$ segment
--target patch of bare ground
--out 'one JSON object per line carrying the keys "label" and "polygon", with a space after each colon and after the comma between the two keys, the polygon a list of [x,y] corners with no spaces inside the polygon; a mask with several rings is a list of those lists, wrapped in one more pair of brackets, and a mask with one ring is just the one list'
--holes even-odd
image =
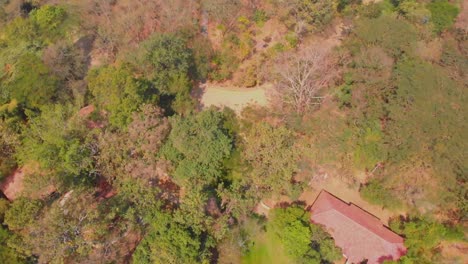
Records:
{"label": "patch of bare ground", "polygon": [[[37,174],[39,165],[31,163],[17,169],[3,181],[0,185],[0,189],[8,200],[12,201],[24,195],[25,186],[25,182],[27,178],[31,175]],[[43,198],[52,193],[57,189],[51,184],[43,186],[36,192],[32,196],[32,194],[28,195],[34,198]]]}
{"label": "patch of bare ground", "polygon": [[468,32],[468,1],[464,0],[466,1],[461,1],[461,7],[460,13],[457,18],[455,25],[455,27],[463,30],[466,32]]}
{"label": "patch of bare ground", "polygon": [[240,113],[243,108],[249,105],[253,105],[268,106],[268,101],[267,94],[269,89],[271,89],[271,85],[267,84],[253,88],[244,88],[233,86],[228,86],[219,84],[207,83],[202,85],[194,91],[200,99],[200,104],[202,108],[207,108],[211,106],[221,107],[219,108],[228,107],[232,109],[237,113]]}
{"label": "patch of bare ground", "polygon": [[441,263],[446,264],[463,264],[468,263],[468,242],[450,242],[446,241],[441,244],[440,248],[442,256],[442,260],[443,259]]}
{"label": "patch of bare ground", "polygon": [[18,168],[10,175],[4,180],[0,186],[0,189],[8,200],[12,201],[16,199],[23,190],[24,188],[23,184],[24,178],[24,173],[23,169],[19,168]]}

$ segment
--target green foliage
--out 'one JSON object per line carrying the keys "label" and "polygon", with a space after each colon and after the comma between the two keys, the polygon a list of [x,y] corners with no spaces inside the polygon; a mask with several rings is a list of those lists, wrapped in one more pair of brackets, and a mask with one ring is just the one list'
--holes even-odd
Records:
{"label": "green foliage", "polygon": [[0,121],[0,180],[9,175],[12,171],[16,165],[16,160],[15,162],[14,156],[16,149],[19,145],[19,140],[17,136],[4,122]]}
{"label": "green foliage", "polygon": [[253,19],[258,26],[262,27],[267,20],[268,22],[269,17],[265,11],[260,9],[256,9],[253,16]]}
{"label": "green foliage", "polygon": [[61,7],[48,5],[44,5],[38,9],[33,10],[29,15],[31,20],[38,26],[39,30],[43,32],[43,34],[53,35],[61,34],[60,29],[63,23],[66,18],[66,11]]}
{"label": "green foliage", "polygon": [[423,4],[413,0],[407,0],[405,1],[401,1],[399,5],[398,6],[398,11],[404,15],[407,19],[415,23],[424,24],[425,24],[430,21],[431,16],[431,12],[427,9],[425,7]]}
{"label": "green foliage", "polygon": [[7,199],[1,198],[0,199],[0,222],[3,223],[5,214],[9,207],[9,201]]}
{"label": "green foliage", "polygon": [[13,202],[10,207],[6,212],[4,221],[10,230],[20,230],[26,228],[34,222],[38,215],[42,207],[41,201],[35,200],[31,200],[27,198],[21,197]]}
{"label": "green foliage", "polygon": [[[397,88],[388,108],[391,121],[388,126],[388,140],[391,151],[390,159],[401,163],[412,162],[419,160],[432,165],[437,174],[437,180],[448,190],[463,188],[460,184],[465,180],[466,164],[463,157],[463,145],[466,140],[466,126],[462,119],[466,114],[466,102],[467,98],[462,91],[462,87],[449,78],[442,69],[424,62],[413,60],[404,60],[398,64],[395,72]],[[450,191],[446,191],[438,194],[438,202],[457,201],[463,204],[464,198],[459,196]]]}
{"label": "green foliage", "polygon": [[362,15],[367,18],[378,18],[382,13],[382,4],[380,3],[371,2],[373,3],[368,3],[364,5],[361,6],[360,10],[359,10]]}
{"label": "green foliage", "polygon": [[111,221],[100,216],[96,207],[92,205],[95,201],[92,193],[74,189],[62,197],[43,209],[43,213],[36,221],[20,234],[22,239],[22,248],[29,248],[34,256],[38,256],[38,263],[63,263],[66,259],[71,258],[77,260],[82,259],[87,256],[93,249],[93,245],[102,245],[104,241],[104,235],[108,232]]}
{"label": "green foliage", "polygon": [[232,73],[237,69],[239,62],[237,57],[231,51],[226,48],[214,55],[212,62],[214,65],[212,70],[209,75],[210,78],[216,81],[220,81],[225,80],[231,77]]}
{"label": "green foliage", "polygon": [[11,46],[19,43],[24,42],[28,43],[29,45],[33,44],[35,46],[42,46],[43,44],[39,37],[39,33],[36,28],[34,24],[31,20],[25,18],[17,17],[6,25],[4,30],[6,37],[4,41]]}
{"label": "green foliage", "polygon": [[50,43],[65,35],[69,29],[69,23],[67,23],[67,14],[64,8],[57,6],[45,5],[36,9],[35,9],[30,13],[28,18],[17,17],[7,24],[5,30],[7,37],[7,42],[13,45],[17,44],[21,42],[25,42],[32,46],[42,47],[46,44]]}
{"label": "green foliage", "polygon": [[120,212],[125,212],[125,217],[133,221],[134,222],[143,220],[145,223],[150,222],[155,213],[159,212],[159,210],[162,204],[162,199],[157,198],[162,194],[161,190],[155,186],[149,185],[148,180],[142,179],[127,179],[120,180],[119,185],[115,184],[119,192],[115,198],[116,202],[120,202],[122,206]]}
{"label": "green foliage", "polygon": [[396,57],[404,53],[411,53],[413,43],[418,39],[417,32],[412,25],[402,20],[400,20],[388,15],[384,15],[374,19],[363,19],[358,21],[355,33],[366,45],[378,45],[384,48],[392,55]]}
{"label": "green foliage", "polygon": [[374,121],[366,124],[359,128],[357,138],[358,140],[354,156],[355,163],[358,168],[365,169],[372,169],[377,163],[382,161],[386,159],[386,156],[383,147],[382,149],[383,134],[378,121]]}
{"label": "green foliage", "polygon": [[401,260],[405,263],[430,263],[439,262],[441,259],[441,255],[436,249],[443,240],[461,240],[464,236],[462,231],[444,225],[428,218],[410,218],[405,220],[399,219],[394,220],[389,224],[395,231],[404,235],[405,237],[405,245],[408,250],[405,256]]}
{"label": "green foliage", "polygon": [[440,33],[445,30],[451,27],[455,21],[456,18],[459,12],[459,9],[445,0],[436,0],[426,6],[431,14],[431,20],[434,26],[434,30],[436,33]]}
{"label": "green foliage", "polygon": [[144,66],[143,70],[148,78],[152,80],[158,90],[167,94],[175,94],[190,90],[190,87],[182,86],[175,86],[171,85],[180,78],[189,78],[190,72],[193,68],[193,57],[192,52],[187,46],[185,40],[174,35],[164,34],[157,34],[147,40],[142,44],[143,48],[143,58],[139,58],[144,64],[139,66]]}
{"label": "green foliage", "polygon": [[343,85],[339,87],[336,96],[338,100],[339,104],[339,106],[340,108],[349,107],[351,106],[352,94],[352,86],[348,84],[343,84]]}
{"label": "green foliage", "polygon": [[283,127],[275,128],[265,123],[259,123],[254,125],[247,134],[245,147],[244,158],[251,167],[251,180],[256,189],[256,193],[261,196],[266,194],[275,195],[289,192],[293,173],[296,171],[296,161],[298,153],[294,146],[294,141],[292,133]]}
{"label": "green foliage", "polygon": [[125,128],[130,123],[133,112],[137,111],[143,103],[155,103],[159,100],[155,89],[146,81],[135,78],[133,74],[129,68],[124,66],[118,67],[107,66],[90,72],[87,78],[88,82],[88,87],[98,107],[110,112],[109,120],[111,124],[119,128]]}
{"label": "green foliage", "polygon": [[324,28],[334,17],[334,1],[330,0],[295,0],[291,1],[276,1],[280,6],[280,8],[286,11],[286,13],[283,18],[288,26],[293,29],[299,35],[313,31],[317,31]]}
{"label": "green foliage", "polygon": [[20,56],[9,71],[6,72],[7,77],[5,81],[0,80],[0,84],[6,89],[2,93],[2,98],[0,98],[0,102],[4,103],[14,99],[23,107],[29,109],[36,109],[45,104],[51,103],[55,96],[58,85],[57,79],[52,75],[50,71],[36,55],[31,53],[27,53]]}
{"label": "green foliage", "polygon": [[290,33],[285,36],[286,41],[291,48],[296,48],[299,42],[299,40],[298,36],[294,33]]}
{"label": "green foliage", "polygon": [[334,242],[328,234],[319,227],[310,223],[309,214],[300,207],[291,206],[284,209],[278,208],[271,211],[271,219],[268,223],[267,228],[272,230],[281,240],[287,253],[297,261],[297,263],[322,263],[322,261],[333,262],[341,258],[341,251],[334,244]]}
{"label": "green foliage", "polygon": [[90,181],[89,177],[75,178],[89,170],[92,163],[89,146],[86,142],[86,137],[87,129],[81,120],[76,117],[76,108],[69,105],[50,105],[42,108],[42,113],[37,116],[31,115],[28,125],[23,131],[21,143],[21,147],[17,153],[17,157],[21,165],[30,162],[39,162],[42,168],[48,170],[53,170],[54,174],[63,176],[56,179],[60,183],[64,183],[70,180],[81,182]]}
{"label": "green foliage", "polygon": [[396,199],[392,192],[386,189],[383,184],[376,179],[372,180],[361,188],[360,193],[362,197],[370,202],[390,209],[394,209],[400,207],[401,205],[400,201]]}
{"label": "green foliage", "polygon": [[179,180],[186,181],[199,181],[202,183],[209,183],[222,176],[222,169],[223,161],[230,156],[232,148],[232,139],[223,127],[224,118],[222,114],[213,109],[202,112],[194,116],[190,116],[184,119],[177,116],[171,120],[172,128],[166,148],[166,157],[175,163],[177,167],[174,174]]}
{"label": "green foliage", "polygon": [[191,49],[192,47],[193,53],[194,63],[198,79],[203,80],[207,78],[211,69],[211,65],[210,64],[212,59],[214,55],[214,51],[210,44],[209,40],[205,37],[195,38],[192,42]]}
{"label": "green foliage", "polygon": [[12,248],[8,246],[8,241],[10,238],[12,234],[6,229],[2,226],[0,226],[0,259],[6,263],[13,264],[27,263],[22,259],[22,256]]}
{"label": "green foliage", "polygon": [[202,236],[196,235],[189,228],[172,221],[171,216],[164,213],[161,213],[156,215],[150,226],[150,231],[140,243],[133,254],[133,261],[136,263],[203,263],[207,262],[210,255],[209,248],[204,246]]}

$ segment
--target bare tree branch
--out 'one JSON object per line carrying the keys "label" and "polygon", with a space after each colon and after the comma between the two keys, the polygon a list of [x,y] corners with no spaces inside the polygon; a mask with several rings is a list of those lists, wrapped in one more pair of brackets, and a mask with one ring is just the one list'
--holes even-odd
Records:
{"label": "bare tree branch", "polygon": [[333,69],[334,64],[330,54],[329,49],[318,46],[313,46],[305,50],[296,54],[286,54],[280,58],[276,65],[276,72],[278,76],[276,87],[276,94],[285,106],[292,107],[296,112],[301,113],[310,109],[311,106],[318,104],[323,97],[318,94],[322,89],[328,86],[330,82],[337,74]]}

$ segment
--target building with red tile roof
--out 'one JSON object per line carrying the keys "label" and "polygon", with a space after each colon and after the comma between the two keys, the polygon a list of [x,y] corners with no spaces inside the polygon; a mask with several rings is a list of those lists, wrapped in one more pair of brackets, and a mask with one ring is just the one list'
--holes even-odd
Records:
{"label": "building with red tile roof", "polygon": [[347,263],[360,263],[366,261],[367,264],[375,264],[384,262],[386,260],[397,260],[406,253],[403,238],[384,226],[378,218],[353,204],[347,203],[324,190],[323,189],[317,198],[311,208],[311,221],[317,224],[324,226],[334,239],[337,246],[341,248],[345,257],[347,258]]}

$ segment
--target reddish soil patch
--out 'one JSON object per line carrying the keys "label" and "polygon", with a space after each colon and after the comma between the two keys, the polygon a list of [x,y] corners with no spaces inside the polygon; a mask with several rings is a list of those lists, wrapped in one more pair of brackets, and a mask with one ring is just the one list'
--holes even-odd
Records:
{"label": "reddish soil patch", "polygon": [[457,28],[464,29],[462,30],[468,31],[468,1],[462,1],[460,13],[456,21],[455,26]]}
{"label": "reddish soil patch", "polygon": [[112,187],[105,179],[101,178],[98,181],[97,186],[98,190],[96,194],[96,195],[99,200],[111,198],[118,193],[116,191],[112,189]]}
{"label": "reddish soil patch", "polygon": [[20,168],[15,170],[12,174],[5,179],[0,186],[0,190],[3,192],[7,199],[11,201],[14,200],[19,197],[24,188],[23,184],[24,180],[25,173],[24,173],[23,169]]}
{"label": "reddish soil patch", "polygon": [[441,263],[460,264],[468,263],[468,242],[454,242],[456,243],[448,242],[444,242],[441,246],[441,253],[443,257],[444,261]]}

